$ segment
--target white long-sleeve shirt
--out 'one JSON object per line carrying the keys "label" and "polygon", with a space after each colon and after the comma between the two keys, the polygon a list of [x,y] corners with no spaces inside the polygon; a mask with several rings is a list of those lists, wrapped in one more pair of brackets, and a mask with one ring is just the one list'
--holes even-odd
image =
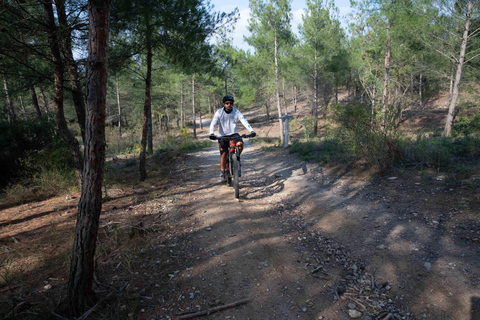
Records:
{"label": "white long-sleeve shirt", "polygon": [[245,118],[240,111],[234,107],[230,113],[226,113],[223,108],[217,110],[211,122],[210,127],[210,134],[214,134],[215,130],[215,127],[218,123],[218,130],[219,136],[225,136],[233,134],[238,132],[237,123],[238,119],[251,134],[254,131],[248,122]]}

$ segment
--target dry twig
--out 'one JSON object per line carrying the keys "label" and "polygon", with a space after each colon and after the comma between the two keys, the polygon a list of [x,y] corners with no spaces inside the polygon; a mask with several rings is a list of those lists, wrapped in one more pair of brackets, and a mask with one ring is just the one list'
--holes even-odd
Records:
{"label": "dry twig", "polygon": [[183,315],[178,317],[179,320],[182,319],[189,319],[194,318],[199,316],[208,315],[212,313],[230,308],[231,308],[244,304],[248,303],[251,299],[244,299],[239,301],[224,305],[215,307],[209,309],[196,312]]}

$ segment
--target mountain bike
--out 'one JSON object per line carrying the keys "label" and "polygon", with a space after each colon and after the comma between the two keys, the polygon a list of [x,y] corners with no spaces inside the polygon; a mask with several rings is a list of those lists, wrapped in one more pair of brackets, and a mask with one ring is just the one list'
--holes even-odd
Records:
{"label": "mountain bike", "polygon": [[[225,141],[229,142],[230,147],[228,149],[225,171],[226,179],[226,183],[228,187],[233,185],[235,192],[235,198],[239,198],[239,178],[241,175],[241,168],[239,148],[236,145],[234,141],[235,137],[217,137],[217,141]],[[244,138],[248,138],[252,135],[246,135],[244,134],[239,137]]]}

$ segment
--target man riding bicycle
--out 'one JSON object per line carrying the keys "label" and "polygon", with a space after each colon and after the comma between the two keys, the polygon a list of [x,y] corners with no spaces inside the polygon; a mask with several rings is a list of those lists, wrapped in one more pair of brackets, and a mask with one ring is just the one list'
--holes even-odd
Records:
{"label": "man riding bicycle", "polygon": [[[232,95],[225,95],[223,98],[223,108],[217,110],[210,125],[210,140],[216,140],[217,138],[214,133],[215,131],[215,127],[218,123],[218,132],[220,137],[233,137],[241,155],[243,148],[243,139],[240,137],[236,123],[239,119],[244,127],[250,132],[250,136],[254,137],[256,134],[248,122],[239,110],[233,107],[234,99]],[[221,182],[225,182],[225,170],[227,158],[227,153],[229,146],[227,141],[219,141],[220,157],[220,166],[221,172],[220,176]]]}

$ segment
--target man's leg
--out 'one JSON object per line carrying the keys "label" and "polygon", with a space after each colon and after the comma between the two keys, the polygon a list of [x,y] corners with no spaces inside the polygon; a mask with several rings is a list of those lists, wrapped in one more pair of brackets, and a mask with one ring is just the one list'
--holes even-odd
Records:
{"label": "man's leg", "polygon": [[225,170],[227,158],[227,153],[225,148],[225,144],[223,142],[219,142],[220,156],[220,167],[221,171],[220,178],[220,182],[224,182],[226,179]]}
{"label": "man's leg", "polygon": [[241,154],[243,150],[243,142],[239,141],[236,143],[236,145],[239,149],[239,154]]}
{"label": "man's leg", "polygon": [[220,157],[220,165],[221,171],[225,171],[227,156],[227,152],[223,152]]}

